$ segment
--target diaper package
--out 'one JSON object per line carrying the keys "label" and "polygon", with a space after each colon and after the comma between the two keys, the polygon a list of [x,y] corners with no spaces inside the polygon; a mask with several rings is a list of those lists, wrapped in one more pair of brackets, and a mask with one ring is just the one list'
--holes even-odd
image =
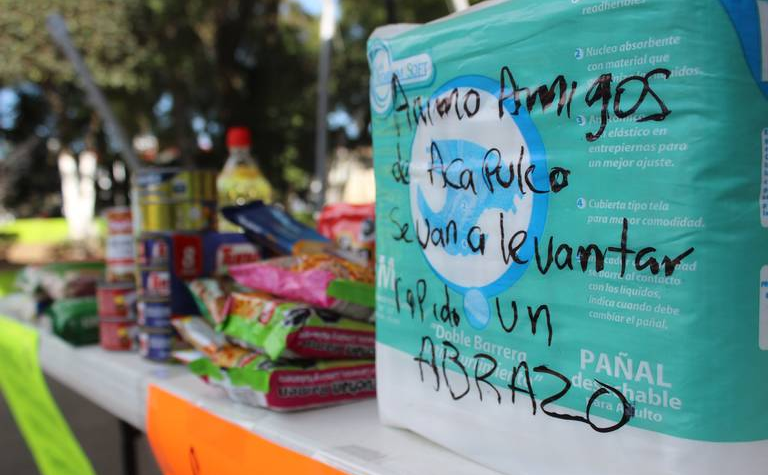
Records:
{"label": "diaper package", "polygon": [[567,1],[490,1],[427,25],[394,25],[377,29],[368,42],[373,139],[377,189],[376,228],[377,289],[376,294],[378,400],[382,422],[411,430],[506,474],[710,475],[727,473],[758,475],[768,472],[768,95],[768,0],[593,0]]}

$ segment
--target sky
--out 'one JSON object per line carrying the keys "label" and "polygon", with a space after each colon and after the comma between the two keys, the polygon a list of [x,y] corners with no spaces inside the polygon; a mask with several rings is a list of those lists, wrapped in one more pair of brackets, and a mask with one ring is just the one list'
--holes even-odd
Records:
{"label": "sky", "polygon": [[[294,1],[302,6],[303,9],[309,13],[315,15],[319,15],[321,11],[322,7],[322,0],[292,0]],[[337,6],[337,13],[338,11],[338,4],[339,4],[338,0],[334,0]]]}

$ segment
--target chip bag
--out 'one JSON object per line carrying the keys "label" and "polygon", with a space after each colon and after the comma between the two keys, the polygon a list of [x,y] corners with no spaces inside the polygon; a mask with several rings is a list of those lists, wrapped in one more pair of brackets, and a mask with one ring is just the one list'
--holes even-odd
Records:
{"label": "chip bag", "polygon": [[358,265],[338,257],[326,254],[302,254],[302,255],[271,259],[256,263],[230,267],[231,276],[240,284],[249,288],[270,293],[288,299],[303,302],[319,308],[330,309],[349,317],[364,320],[369,319],[373,310],[350,299],[346,302],[342,293],[331,296],[328,292],[329,286],[335,281],[352,281],[373,289],[373,272],[370,268]]}
{"label": "chip bag", "polygon": [[295,361],[290,363],[271,360],[264,355],[252,353],[241,357],[235,362],[228,356],[223,360],[218,356],[198,359],[189,364],[190,369],[214,386],[222,388],[233,401],[257,407],[261,407],[279,411],[289,411],[321,407],[375,397],[375,364],[371,361],[343,361],[325,362]]}
{"label": "chip bag", "polygon": [[343,317],[331,311],[312,308],[308,305],[280,300],[263,293],[249,293],[233,292],[230,297],[227,320],[219,327],[223,333],[241,343],[262,352],[272,359],[285,358],[348,359],[370,359],[374,358],[375,330],[373,325]]}

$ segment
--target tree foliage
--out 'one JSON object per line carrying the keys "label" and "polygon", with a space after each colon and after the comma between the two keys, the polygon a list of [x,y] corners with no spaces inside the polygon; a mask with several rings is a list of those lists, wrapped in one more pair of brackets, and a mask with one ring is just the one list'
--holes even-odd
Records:
{"label": "tree foliage", "polygon": [[[159,138],[162,147],[178,147],[184,162],[218,167],[225,157],[224,132],[231,125],[246,125],[253,131],[255,155],[277,190],[302,189],[312,168],[315,119],[317,59],[319,49],[318,18],[304,11],[298,1],[285,0],[2,0],[0,47],[0,87],[13,87],[19,97],[12,121],[3,121],[0,109],[0,138],[19,150],[12,160],[0,160],[0,171],[28,169],[30,165],[55,169],[44,143],[50,139],[76,152],[88,147],[96,150],[105,166],[116,158],[98,118],[87,106],[72,67],[56,49],[45,28],[45,16],[55,9],[66,19],[72,38],[130,136],[150,132]],[[368,73],[365,51],[366,40],[374,28],[387,22],[386,0],[366,1],[340,0],[341,16],[333,46],[329,109],[346,112],[362,133],[350,137],[339,131],[331,136],[331,148],[342,141],[353,146],[369,144]],[[399,22],[425,22],[449,13],[446,0],[394,1]],[[24,194],[36,189],[16,174],[15,199],[0,195],[0,200],[24,202]],[[198,147],[199,140],[210,140],[213,149],[203,154]],[[49,176],[42,189],[58,193]],[[30,149],[29,138],[39,137]]]}

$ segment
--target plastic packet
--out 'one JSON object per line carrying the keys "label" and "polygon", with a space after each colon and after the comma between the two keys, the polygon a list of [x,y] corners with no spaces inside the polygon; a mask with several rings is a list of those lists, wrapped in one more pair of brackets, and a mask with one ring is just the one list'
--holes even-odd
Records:
{"label": "plastic packet", "polygon": [[217,356],[195,360],[189,366],[192,371],[213,385],[222,388],[233,401],[259,407],[282,411],[299,410],[326,406],[368,398],[375,397],[375,365],[373,361],[293,362],[273,361],[264,355],[252,353],[239,361],[237,365],[225,369],[221,368],[230,361],[222,360]]}
{"label": "plastic packet", "polygon": [[222,213],[227,219],[243,228],[249,238],[278,254],[292,254],[300,249],[317,248],[323,248],[330,245],[330,241],[313,229],[298,221],[278,207],[269,205],[260,201],[256,201],[243,206],[231,206],[222,208]]}
{"label": "plastic packet", "polygon": [[188,282],[187,286],[195,301],[201,314],[207,321],[215,326],[222,324],[226,318],[228,306],[228,301],[229,293],[240,288],[231,279],[225,278],[202,278]]}
{"label": "plastic packet", "polygon": [[197,350],[209,356],[215,354],[217,350],[221,349],[227,345],[226,339],[221,335],[216,333],[213,328],[202,319],[198,317],[182,317],[173,319],[171,323],[183,340]]}
{"label": "plastic packet", "polygon": [[372,266],[375,253],[375,203],[358,205],[343,203],[336,203],[324,206],[318,219],[317,229],[320,234],[335,242],[339,248],[357,254],[361,260]]}
{"label": "plastic packet", "polygon": [[230,274],[240,284],[249,288],[267,292],[287,299],[304,302],[316,307],[333,310],[348,317],[364,320],[370,319],[373,312],[370,306],[363,305],[354,299],[345,300],[343,291],[332,296],[327,292],[333,281],[351,281],[373,290],[374,273],[372,269],[352,263],[346,260],[326,254],[302,254],[302,255],[271,259],[261,262],[230,267]]}
{"label": "plastic packet", "polygon": [[54,302],[49,309],[52,320],[52,327],[54,334],[74,345],[78,346],[99,343],[99,321],[96,298],[91,297],[64,299]]}
{"label": "plastic packet", "polygon": [[262,351],[271,359],[286,358],[351,359],[369,359],[374,357],[375,347],[375,330],[374,325],[342,317],[336,313],[320,309],[314,309],[305,304],[279,300],[260,292],[247,293],[233,292],[230,297],[228,317],[220,330],[226,335],[249,347]]}

